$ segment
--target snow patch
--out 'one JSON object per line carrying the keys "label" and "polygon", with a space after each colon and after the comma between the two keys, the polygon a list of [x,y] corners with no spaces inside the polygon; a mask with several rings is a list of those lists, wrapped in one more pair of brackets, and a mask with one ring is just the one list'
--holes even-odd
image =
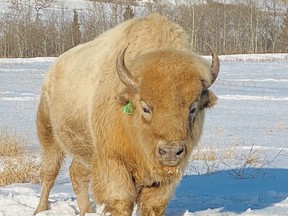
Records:
{"label": "snow patch", "polygon": [[288,97],[282,97],[266,96],[259,96],[243,95],[218,95],[216,96],[220,99],[227,100],[239,100],[246,101],[244,100],[257,101],[288,101]]}

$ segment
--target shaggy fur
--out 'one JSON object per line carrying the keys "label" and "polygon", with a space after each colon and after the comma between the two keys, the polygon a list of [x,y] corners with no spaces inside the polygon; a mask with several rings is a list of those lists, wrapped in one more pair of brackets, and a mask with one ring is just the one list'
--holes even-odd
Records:
{"label": "shaggy fur", "polygon": [[[41,99],[38,111],[37,122],[38,134],[43,151],[41,176],[42,188],[40,202],[34,214],[48,209],[48,196],[65,155],[71,156],[73,160],[70,170],[70,174],[81,215],[91,211],[87,188],[90,183],[93,194],[97,203],[103,204],[105,213],[124,216],[132,214],[134,203],[138,203],[138,208],[142,216],[158,216],[165,215],[165,209],[184,170],[193,149],[199,140],[202,130],[204,119],[204,108],[213,106],[218,98],[209,90],[203,91],[203,83],[211,83],[211,76],[208,65],[198,56],[190,52],[187,37],[182,28],[159,15],[155,14],[146,17],[130,20],[119,25],[90,42],[76,47],[63,54],[48,71],[43,83]],[[185,145],[185,155],[177,166],[165,166],[159,162],[159,146],[164,143],[181,144]],[[140,90],[136,92],[122,83],[116,73],[116,60],[119,53],[128,45],[125,55],[125,64],[138,84]],[[123,106],[130,101],[134,107],[134,113],[130,115],[123,112]],[[189,113],[191,106],[195,107],[195,112]],[[144,112],[143,108],[148,108],[150,113]]]}

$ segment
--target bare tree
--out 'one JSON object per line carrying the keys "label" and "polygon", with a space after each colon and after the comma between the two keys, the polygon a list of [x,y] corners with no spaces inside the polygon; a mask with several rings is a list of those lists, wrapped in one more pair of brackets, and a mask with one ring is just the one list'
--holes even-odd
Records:
{"label": "bare tree", "polygon": [[40,11],[51,6],[54,1],[55,0],[35,0],[34,7],[36,11],[36,19],[39,19],[40,13]]}
{"label": "bare tree", "polygon": [[54,1],[55,0],[35,0],[35,5],[34,7],[36,11],[42,10],[51,6]]}

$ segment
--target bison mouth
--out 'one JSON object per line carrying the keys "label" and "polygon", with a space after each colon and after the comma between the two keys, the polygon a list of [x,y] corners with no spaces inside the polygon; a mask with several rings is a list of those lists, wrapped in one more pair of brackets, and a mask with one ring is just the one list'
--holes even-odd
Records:
{"label": "bison mouth", "polygon": [[156,149],[156,156],[158,160],[163,166],[167,166],[171,167],[179,165],[179,164],[182,160],[184,157],[186,153],[186,149],[184,144],[180,143],[172,142],[165,143],[161,142],[162,143],[159,143]]}
{"label": "bison mouth", "polygon": [[174,167],[178,165],[180,162],[181,161],[160,161],[160,163],[164,166]]}

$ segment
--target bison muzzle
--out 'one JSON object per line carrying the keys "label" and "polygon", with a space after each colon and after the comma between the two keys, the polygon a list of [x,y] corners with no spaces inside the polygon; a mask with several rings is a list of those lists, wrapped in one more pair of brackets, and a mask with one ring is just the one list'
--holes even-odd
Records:
{"label": "bison muzzle", "polygon": [[156,156],[162,165],[167,166],[175,166],[179,164],[182,158],[183,159],[184,157],[186,152],[185,151],[185,146],[181,141],[179,142],[175,142],[171,141],[173,142],[163,142],[165,143],[159,142],[157,147],[156,150]]}

